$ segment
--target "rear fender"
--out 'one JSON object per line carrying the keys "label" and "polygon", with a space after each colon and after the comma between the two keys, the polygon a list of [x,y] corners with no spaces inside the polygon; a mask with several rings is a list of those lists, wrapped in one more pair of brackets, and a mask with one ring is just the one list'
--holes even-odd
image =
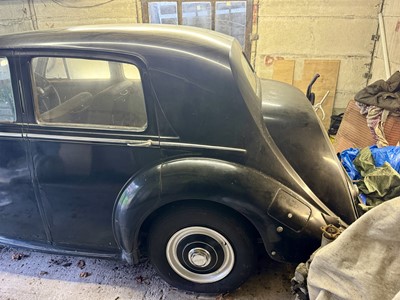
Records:
{"label": "rear fender", "polygon": [[161,173],[162,183],[162,190],[160,196],[162,203],[170,203],[182,200],[196,200],[216,202],[232,209],[239,213],[253,225],[260,235],[267,251],[273,259],[281,261],[296,261],[305,258],[320,245],[321,232],[320,227],[327,224],[320,210],[309,203],[303,198],[276,180],[248,167],[220,160],[196,158],[171,161],[163,164]]}
{"label": "rear fender", "polygon": [[[141,226],[152,213],[171,204],[206,200],[208,204],[217,203],[233,210],[240,214],[252,224],[258,232],[268,253],[273,259],[281,261],[289,261],[301,259],[317,248],[320,241],[320,226],[326,225],[321,212],[295,193],[277,181],[253,169],[232,163],[219,160],[196,158],[187,158],[167,162],[162,165],[140,174],[131,180],[121,193],[116,205],[114,216],[114,229],[116,238],[123,251],[124,258],[130,262],[137,262],[138,258],[139,235]],[[299,252],[307,253],[298,258]]]}
{"label": "rear fender", "polygon": [[130,263],[137,263],[139,258],[138,250],[138,236],[140,227],[143,223],[148,215],[158,207],[160,196],[160,175],[161,165],[153,167],[138,174],[131,178],[121,191],[114,207],[113,218],[113,229],[115,238],[117,243],[122,250],[122,254],[123,258]]}

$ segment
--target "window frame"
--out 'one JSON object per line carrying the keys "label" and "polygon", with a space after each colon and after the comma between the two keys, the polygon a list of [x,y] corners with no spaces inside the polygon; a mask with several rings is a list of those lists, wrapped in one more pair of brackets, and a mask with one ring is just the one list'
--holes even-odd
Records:
{"label": "window frame", "polygon": [[[80,52],[75,53],[71,52],[58,51],[51,53],[43,52],[25,53],[24,57],[26,57],[30,80],[29,93],[32,99],[32,104],[33,120],[38,126],[50,128],[53,127],[90,130],[99,131],[108,131],[126,133],[130,132],[132,133],[145,134],[148,132],[152,116],[150,116],[149,105],[146,95],[145,86],[146,68],[144,63],[139,59],[129,57],[128,59],[111,57],[113,56],[107,54],[103,55],[93,55],[89,52],[84,53]],[[105,61],[132,65],[136,67],[139,71],[142,88],[143,98],[146,117],[146,123],[144,127],[119,126],[76,123],[47,122],[39,119],[40,114],[37,96],[33,91],[36,85],[34,77],[34,72],[32,62],[34,58],[50,58],[55,57],[90,60],[101,60]],[[72,81],[81,80],[79,79],[66,79]],[[122,69],[119,75],[119,76],[123,76]],[[113,72],[110,66],[111,77]],[[46,67],[42,71],[46,72]]]}
{"label": "window frame", "polygon": [[[216,3],[222,0],[142,0],[142,23],[149,23],[150,20],[149,15],[148,4],[152,2],[177,2],[177,8],[178,24],[181,25],[183,20],[182,2],[211,2],[211,30],[215,31],[216,16],[215,11],[216,13]],[[251,53],[251,38],[253,19],[253,0],[246,0],[246,18],[245,41],[244,52],[249,58]],[[229,2],[235,2],[234,0]],[[244,0],[237,0],[242,1]]]}

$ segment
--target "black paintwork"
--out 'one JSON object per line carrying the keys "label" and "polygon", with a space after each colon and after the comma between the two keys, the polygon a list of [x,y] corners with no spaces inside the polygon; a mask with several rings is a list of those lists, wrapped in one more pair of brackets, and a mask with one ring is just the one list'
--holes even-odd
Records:
{"label": "black paintwork", "polygon": [[[0,206],[0,242],[50,251],[108,257],[121,256],[130,262],[138,262],[142,225],[166,206],[179,202],[205,201],[237,211],[257,229],[269,254],[276,260],[293,260],[305,258],[319,244],[320,228],[329,217],[340,217],[347,225],[356,219],[350,185],[309,102],[300,91],[290,86],[271,81],[258,81],[257,92],[253,89],[243,69],[241,60],[242,52],[237,41],[224,35],[199,29],[171,26],[128,26],[79,27],[62,30],[42,31],[0,36],[0,55],[9,58],[13,79],[18,118],[16,124],[0,124],[0,133],[20,133],[18,137],[0,137],[1,198],[11,198],[10,204]],[[148,126],[144,132],[112,131],[103,129],[40,125],[35,121],[31,83],[30,59],[37,56],[59,56],[106,59],[135,64],[140,69],[146,103]],[[131,147],[126,141],[151,141],[151,145]]]}

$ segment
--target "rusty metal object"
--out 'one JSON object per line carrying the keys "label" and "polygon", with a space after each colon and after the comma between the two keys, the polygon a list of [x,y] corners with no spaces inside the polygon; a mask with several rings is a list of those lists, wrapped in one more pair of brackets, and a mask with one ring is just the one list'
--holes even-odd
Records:
{"label": "rusty metal object", "polygon": [[340,227],[336,227],[335,225],[329,224],[321,227],[322,232],[321,247],[322,247],[330,243],[336,239],[343,231],[344,229]]}

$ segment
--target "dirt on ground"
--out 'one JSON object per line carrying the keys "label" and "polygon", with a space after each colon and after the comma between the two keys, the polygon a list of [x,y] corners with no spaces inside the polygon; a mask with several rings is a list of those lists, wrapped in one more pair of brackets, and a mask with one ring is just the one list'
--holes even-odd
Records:
{"label": "dirt on ground", "polygon": [[45,254],[18,249],[6,248],[0,248],[0,300],[71,299],[105,299],[110,300],[141,299],[161,300],[172,299],[176,300],[191,299],[214,299],[218,300],[266,299],[270,300],[295,299],[290,290],[290,280],[294,272],[295,265],[275,263],[267,259],[261,260],[258,271],[244,285],[234,292],[222,295],[199,295],[178,290],[165,283],[156,273],[148,261],[135,266],[131,266],[121,261],[105,260],[80,257]]}

